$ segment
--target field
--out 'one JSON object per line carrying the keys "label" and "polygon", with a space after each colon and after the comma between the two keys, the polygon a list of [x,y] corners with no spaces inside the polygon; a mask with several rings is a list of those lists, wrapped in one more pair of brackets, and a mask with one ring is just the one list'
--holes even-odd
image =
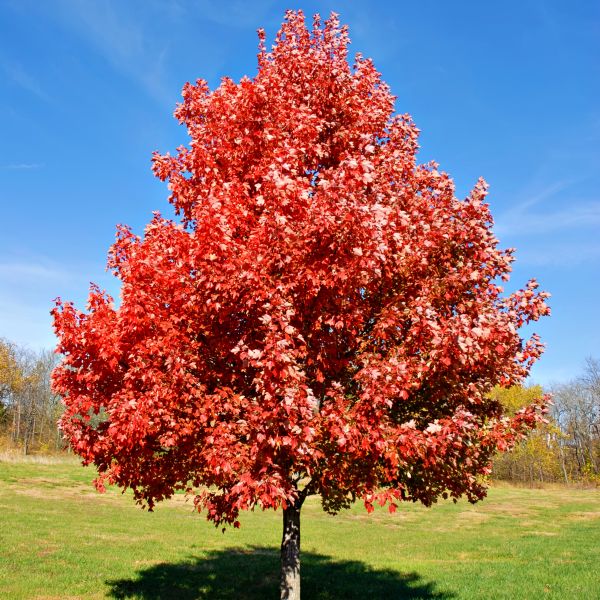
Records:
{"label": "field", "polygon": [[[333,518],[322,512],[317,498],[310,498],[303,510],[302,537],[302,587],[305,600],[388,599],[592,599],[600,598],[600,490],[557,488],[539,490],[500,486],[491,488],[488,499],[478,504],[443,502],[429,510],[417,505],[403,506],[394,516],[380,510],[369,516],[360,505]],[[134,505],[130,495],[111,490],[100,496],[89,483],[94,474],[73,461],[0,461],[0,599],[34,598],[41,599],[104,598],[259,600],[278,597],[278,551],[281,513],[244,513],[241,530],[229,530],[224,534],[192,511],[182,495],[147,514]]]}

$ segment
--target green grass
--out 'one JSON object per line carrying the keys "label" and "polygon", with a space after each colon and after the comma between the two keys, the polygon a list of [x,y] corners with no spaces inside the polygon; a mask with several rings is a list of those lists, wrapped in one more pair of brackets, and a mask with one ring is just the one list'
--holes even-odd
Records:
{"label": "green grass", "polygon": [[[323,513],[316,498],[308,499],[302,515],[302,587],[304,600],[389,599],[519,599],[554,598],[563,600],[600,598],[600,491],[559,488],[537,490],[501,486],[490,489],[489,498],[478,504],[442,502],[430,510],[416,505],[403,506],[394,516],[380,510],[369,516],[360,505],[334,518]],[[281,532],[281,512],[243,514],[241,529],[222,533],[195,513],[181,495],[148,514],[135,506],[130,496],[111,490],[99,496],[90,485],[93,473],[71,461],[15,462],[0,460],[0,598],[66,599],[71,598],[105,598],[259,600],[278,597],[278,548]]]}

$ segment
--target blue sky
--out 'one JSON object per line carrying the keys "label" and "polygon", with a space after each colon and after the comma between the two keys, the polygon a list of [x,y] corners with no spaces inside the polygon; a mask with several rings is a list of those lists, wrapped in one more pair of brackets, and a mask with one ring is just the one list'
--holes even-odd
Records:
{"label": "blue sky", "polygon": [[568,379],[578,374],[587,355],[600,356],[600,266],[600,4],[595,1],[562,2],[524,0],[499,2],[395,1],[355,1],[287,3],[270,1],[146,0],[0,0],[0,335],[35,349],[55,345],[48,311],[57,295],[83,306],[90,280],[118,294],[117,281],[103,269],[117,223],[128,223],[139,233],[155,209],[168,212],[166,187],[150,174],[151,151],[167,151],[186,141],[185,133],[171,116],[184,82],[203,77],[215,88],[221,76],[253,75],[256,69],[257,27],[264,26],[271,40],[287,8],[302,8],[307,15],[337,11],[349,26],[353,50],[371,57],[398,99],[397,111],[411,113],[421,131],[421,160],[435,159],[454,177],[460,197],[465,195],[480,174],[492,185],[489,198],[502,245],[517,247],[517,261],[510,287],[519,287],[534,275],[552,295],[553,316],[534,327],[548,344],[546,354],[534,369],[532,380],[544,384]]}

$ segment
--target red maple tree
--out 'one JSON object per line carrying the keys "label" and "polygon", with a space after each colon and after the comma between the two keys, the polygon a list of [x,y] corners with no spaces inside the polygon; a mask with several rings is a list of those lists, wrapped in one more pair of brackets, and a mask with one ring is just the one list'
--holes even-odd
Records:
{"label": "red maple tree", "polygon": [[508,419],[489,394],[492,386],[520,384],[543,349],[538,337],[522,340],[519,327],[549,312],[535,281],[505,297],[498,281],[507,280],[514,256],[495,239],[483,179],[465,200],[455,198],[453,180],[433,163],[422,165],[416,161],[418,131],[408,115],[394,115],[394,98],[370,60],[357,56],[353,65],[348,64],[348,33],[335,16],[306,28],[302,12],[289,12],[269,53],[261,30],[257,76],[236,83],[227,78],[212,92],[203,80],[185,86],[175,116],[186,125],[192,142],[174,155],[154,155],[153,172],[168,183],[180,224],[155,214],[141,239],[121,225],[107,263],[122,283],[120,306],[98,288],[92,286],[87,313],[59,300],[53,314],[63,362],[54,372],[54,389],[62,395],[66,408],[60,424],[74,451],[99,469],[98,488],[106,481],[133,490],[136,500],[149,508],[179,490],[187,490],[212,522],[237,525],[240,510],[283,508],[282,598],[299,598],[300,509],[307,495],[318,494],[325,510],[334,513],[360,498],[370,512],[376,501],[393,512],[401,500],[432,504],[439,496],[477,500],[486,495],[482,479],[496,450],[504,450],[538,421],[544,399]]}

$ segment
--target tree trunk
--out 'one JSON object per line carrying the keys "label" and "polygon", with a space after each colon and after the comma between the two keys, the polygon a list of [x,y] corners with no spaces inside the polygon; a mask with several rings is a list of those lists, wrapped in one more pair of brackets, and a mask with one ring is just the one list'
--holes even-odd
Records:
{"label": "tree trunk", "polygon": [[280,586],[281,600],[300,600],[300,507],[295,505],[287,507],[283,513],[283,533],[281,547],[281,567]]}
{"label": "tree trunk", "polygon": [[15,445],[18,445],[20,436],[21,420],[21,399],[17,398],[16,424],[14,432],[14,441]]}
{"label": "tree trunk", "polygon": [[558,445],[559,451],[559,455],[560,463],[563,474],[565,481],[566,484],[568,484],[569,480],[566,468],[564,453],[564,449],[563,446],[562,441],[559,441]]}

